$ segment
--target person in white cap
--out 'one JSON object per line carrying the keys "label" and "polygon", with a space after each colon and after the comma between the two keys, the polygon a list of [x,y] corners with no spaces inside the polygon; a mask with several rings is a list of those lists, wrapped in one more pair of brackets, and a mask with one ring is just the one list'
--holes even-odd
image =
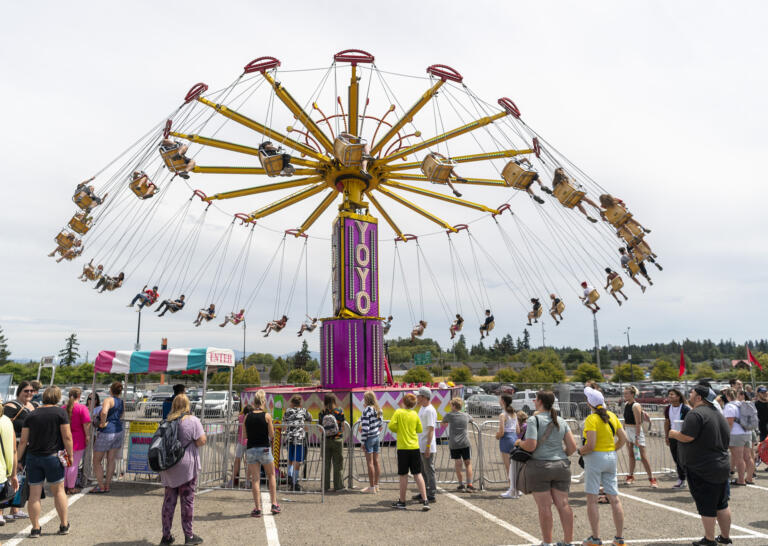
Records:
{"label": "person in white cap", "polygon": [[[435,456],[436,452],[435,431],[437,423],[437,413],[435,409],[431,404],[432,391],[427,387],[420,387],[415,393],[417,396],[417,402],[420,407],[418,414],[422,424],[422,431],[419,435],[419,447],[421,456],[422,470],[422,474],[425,484],[428,502],[435,503],[436,488],[435,473]],[[421,495],[415,495],[413,500],[421,500]]]}
{"label": "person in white cap", "polygon": [[612,412],[606,410],[604,397],[595,383],[583,390],[592,413],[586,419],[583,426],[583,445],[578,451],[583,458],[585,491],[587,496],[588,517],[592,535],[582,542],[583,546],[601,546],[603,543],[599,537],[599,519],[598,498],[601,486],[611,506],[615,528],[615,537],[611,545],[620,546],[626,544],[623,537],[624,515],[623,508],[618,495],[617,464],[617,452],[626,443],[627,437],[617,416]]}

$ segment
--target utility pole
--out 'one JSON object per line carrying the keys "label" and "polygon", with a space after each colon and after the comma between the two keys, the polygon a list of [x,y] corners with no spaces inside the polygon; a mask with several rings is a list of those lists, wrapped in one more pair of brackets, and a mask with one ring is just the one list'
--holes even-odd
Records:
{"label": "utility pole", "polygon": [[136,351],[140,351],[141,347],[140,342],[140,338],[141,316],[141,310],[140,308],[138,312],[137,329],[137,334],[135,346],[134,350]]}
{"label": "utility pole", "polygon": [[545,329],[544,320],[541,321],[542,337],[542,348],[543,350],[546,346],[545,339]]}
{"label": "utility pole", "polygon": [[599,342],[597,322],[596,317],[596,313],[593,313],[593,319],[594,337],[596,360],[597,366],[601,371],[600,352],[600,346]]}
{"label": "utility pole", "polygon": [[246,322],[244,318],[243,320],[243,368],[245,368],[246,360]]}
{"label": "utility pole", "polygon": [[633,366],[631,362],[631,355],[630,332],[630,326],[627,326],[625,333],[627,337],[627,356],[628,362],[630,366],[631,376],[631,380],[634,384],[635,379],[634,376],[634,370]]}

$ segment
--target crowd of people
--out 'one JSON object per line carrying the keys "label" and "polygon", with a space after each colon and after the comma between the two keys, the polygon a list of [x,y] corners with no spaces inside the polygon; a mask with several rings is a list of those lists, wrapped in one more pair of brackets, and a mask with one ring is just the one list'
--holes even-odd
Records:
{"label": "crowd of people", "polygon": [[[581,543],[586,546],[601,546],[599,504],[609,504],[615,532],[610,545],[624,545],[624,511],[618,490],[618,453],[626,447],[630,469],[624,484],[633,484],[636,459],[643,465],[651,487],[659,487],[646,454],[646,440],[643,423],[649,420],[632,385],[624,389],[623,420],[608,409],[599,385],[591,381],[583,390],[590,413],[580,426],[580,439],[556,410],[556,400],[552,391],[538,391],[532,416],[514,409],[512,395],[499,395],[500,412],[496,439],[510,487],[500,496],[508,500],[531,494],[538,511],[543,546],[573,545],[574,511],[569,498],[572,483],[571,456],[577,455],[582,466],[586,508],[591,534]],[[67,402],[62,405],[61,390],[54,385],[43,390],[41,404],[32,400],[41,389],[39,382],[21,381],[15,399],[3,405],[0,426],[0,489],[14,494],[2,507],[11,509],[5,516],[0,510],[0,524],[29,517],[32,529],[29,537],[39,537],[43,486],[47,481],[59,519],[59,535],[70,533],[67,495],[80,493],[84,483],[78,471],[89,442],[93,439],[94,494],[109,493],[117,461],[122,455],[124,440],[122,384],[114,381],[104,401],[94,392],[82,403],[82,389],[69,388]],[[759,462],[755,447],[768,436],[768,388],[745,389],[740,381],[735,380],[718,394],[702,381],[685,393],[676,388],[668,390],[668,404],[664,409],[664,438],[676,467],[678,489],[687,485],[701,519],[705,535],[694,546],[731,544],[729,500],[732,488],[753,483]],[[414,500],[427,512],[437,500],[436,466],[437,444],[447,442],[459,492],[474,492],[470,429],[473,418],[463,410],[463,399],[454,397],[440,422],[429,387],[422,387],[403,396],[386,429],[395,434],[399,492],[391,507],[404,510]],[[166,422],[178,421],[178,439],[186,448],[178,463],[158,473],[165,490],[161,513],[162,544],[173,544],[172,525],[176,505],[180,503],[181,523],[185,544],[199,544],[204,541],[193,532],[195,492],[201,465],[199,449],[207,440],[200,420],[193,415],[183,385],[175,385],[173,396],[164,403],[163,418]],[[244,460],[254,502],[251,517],[262,517],[261,473],[268,488],[271,515],[280,514],[274,463],[275,425],[262,389],[241,409],[234,478],[239,481],[240,459]],[[325,436],[323,483],[327,491],[343,491],[344,412],[334,394],[327,393],[317,421]],[[281,424],[288,452],[287,479],[291,490],[300,491],[301,468],[306,458],[307,425],[313,421],[299,394],[291,396]],[[369,480],[362,493],[379,494],[381,440],[386,425],[374,391],[365,392],[359,434]],[[555,511],[563,532],[562,541],[553,542]],[[408,500],[409,473],[418,491]],[[437,429],[448,432],[439,439]]]}

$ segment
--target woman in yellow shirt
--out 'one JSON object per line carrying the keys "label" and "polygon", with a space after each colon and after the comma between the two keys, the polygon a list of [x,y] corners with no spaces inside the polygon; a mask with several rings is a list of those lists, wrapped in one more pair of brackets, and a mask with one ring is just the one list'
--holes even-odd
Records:
{"label": "woman in yellow shirt", "polygon": [[399,484],[399,500],[393,503],[391,507],[402,510],[406,508],[406,494],[409,470],[417,485],[423,501],[422,510],[426,512],[430,509],[424,481],[421,472],[421,457],[419,448],[418,435],[423,430],[420,418],[414,408],[417,400],[415,394],[408,393],[403,396],[403,408],[398,408],[394,413],[389,423],[389,430],[397,435],[397,453]]}
{"label": "woman in yellow shirt", "polygon": [[624,515],[622,505],[618,496],[617,467],[616,453],[626,442],[626,434],[616,414],[606,410],[603,394],[595,388],[596,384],[584,388],[584,393],[592,412],[585,420],[583,428],[584,445],[578,450],[584,461],[585,491],[587,496],[588,517],[593,535],[583,542],[584,546],[598,546],[603,544],[599,537],[599,521],[598,496],[602,485],[611,506],[616,532],[612,545],[621,546],[625,544],[623,537]]}

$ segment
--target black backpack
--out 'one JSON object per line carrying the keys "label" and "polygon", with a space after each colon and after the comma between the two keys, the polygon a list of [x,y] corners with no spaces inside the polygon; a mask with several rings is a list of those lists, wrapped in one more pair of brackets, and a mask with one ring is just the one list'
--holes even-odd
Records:
{"label": "black backpack", "polygon": [[161,422],[153,436],[148,451],[148,460],[150,468],[156,472],[166,470],[177,464],[184,457],[186,446],[182,445],[179,439],[179,424],[184,414],[171,421],[165,420]]}

